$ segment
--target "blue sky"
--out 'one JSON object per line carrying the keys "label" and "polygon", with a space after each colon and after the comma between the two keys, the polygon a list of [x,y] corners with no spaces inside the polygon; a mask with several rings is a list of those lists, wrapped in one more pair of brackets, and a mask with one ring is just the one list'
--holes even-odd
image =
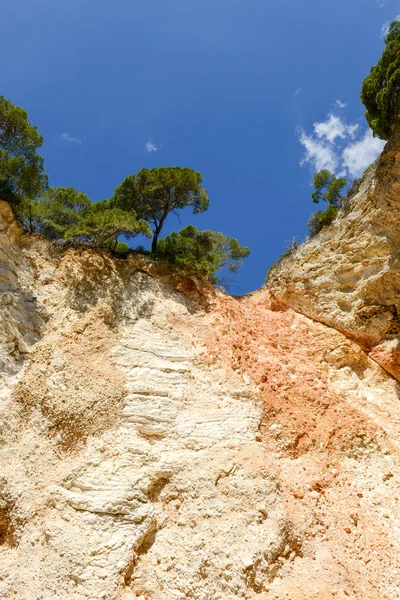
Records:
{"label": "blue sky", "polygon": [[202,172],[211,201],[209,212],[196,216],[184,213],[180,223],[173,217],[168,221],[165,234],[192,221],[199,229],[209,228],[222,231],[250,247],[251,254],[238,274],[231,293],[242,294],[262,286],[267,270],[294,237],[300,241],[307,235],[306,222],[315,208],[311,201],[311,182],[314,169],[324,167],[356,177],[381,149],[381,142],[369,136],[359,97],[361,83],[383,50],[382,28],[400,13],[400,0],[278,0],[113,0],[14,0],[2,5],[2,33],[0,41],[1,94],[27,110],[30,118],[45,137],[44,154],[51,185],[75,186],[95,200],[110,196],[125,176],[142,168],[169,165],[189,166]]}

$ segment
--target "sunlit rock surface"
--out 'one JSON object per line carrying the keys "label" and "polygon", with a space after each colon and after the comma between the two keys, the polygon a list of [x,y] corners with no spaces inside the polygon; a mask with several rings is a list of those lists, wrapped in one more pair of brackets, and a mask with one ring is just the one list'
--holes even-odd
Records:
{"label": "sunlit rock surface", "polygon": [[0,202],[0,344],[0,597],[22,600],[89,600],[256,599],[396,599],[400,588],[400,541],[399,480],[400,408],[398,383],[355,343],[331,327],[311,320],[280,303],[265,289],[238,300],[202,284],[171,278],[143,259],[113,260],[108,254],[84,249],[58,249],[38,236],[24,234],[15,223],[7,204]]}
{"label": "sunlit rock surface", "polygon": [[272,272],[268,285],[277,299],[289,306],[344,333],[359,343],[378,362],[400,381],[400,349],[399,344],[400,322],[400,136],[387,144],[381,156],[365,173],[359,190],[332,225],[298,248],[296,252],[286,259]]}

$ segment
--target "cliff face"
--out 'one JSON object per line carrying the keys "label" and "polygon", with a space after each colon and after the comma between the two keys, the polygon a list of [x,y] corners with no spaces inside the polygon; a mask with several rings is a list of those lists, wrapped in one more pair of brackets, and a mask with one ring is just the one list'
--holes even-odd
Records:
{"label": "cliff face", "polygon": [[331,225],[298,249],[295,254],[282,262],[269,279],[268,285],[276,297],[287,305],[342,332],[359,343],[373,358],[399,380],[400,376],[400,351],[399,347],[400,315],[400,135],[387,144],[382,154],[372,166],[367,170],[358,193],[351,201],[348,213],[342,215]]}
{"label": "cliff face", "polygon": [[287,308],[265,289],[239,300],[191,281],[173,280],[142,259],[112,260],[106,253],[76,249],[59,250],[37,236],[24,234],[16,224],[6,203],[0,203],[0,385],[0,598],[95,600],[165,600],[191,598],[198,600],[338,598],[396,599],[400,585],[399,478],[400,409],[398,384],[355,343],[336,330]]}

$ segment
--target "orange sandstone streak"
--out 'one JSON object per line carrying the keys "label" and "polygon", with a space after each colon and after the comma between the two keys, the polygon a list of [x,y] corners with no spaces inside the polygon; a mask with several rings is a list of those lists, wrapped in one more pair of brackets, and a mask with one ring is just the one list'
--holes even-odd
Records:
{"label": "orange sandstone streak", "polygon": [[314,449],[325,449],[335,453],[351,452],[352,446],[376,441],[375,426],[365,415],[351,407],[339,396],[330,390],[329,365],[340,367],[349,364],[355,369],[364,370],[368,363],[363,352],[337,332],[289,310],[276,310],[276,305],[267,290],[261,290],[238,301],[229,297],[219,297],[218,306],[213,315],[213,329],[208,341],[211,354],[223,355],[233,369],[237,369],[251,377],[260,390],[264,409],[262,431],[281,431],[282,448],[293,457]]}

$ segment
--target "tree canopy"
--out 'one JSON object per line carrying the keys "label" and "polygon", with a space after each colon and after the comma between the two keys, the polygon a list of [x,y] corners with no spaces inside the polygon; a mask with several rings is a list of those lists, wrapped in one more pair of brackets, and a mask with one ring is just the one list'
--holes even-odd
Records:
{"label": "tree canopy", "polygon": [[155,256],[167,260],[178,267],[197,272],[214,280],[213,276],[216,271],[225,268],[236,273],[242,262],[250,253],[249,248],[240,245],[237,239],[229,237],[222,233],[208,230],[200,231],[190,224],[179,232],[174,232],[164,238],[159,240]]}
{"label": "tree canopy", "polygon": [[0,199],[8,201],[14,206],[18,205],[24,197],[35,199],[47,186],[47,176],[44,172],[44,162],[42,157],[37,153],[37,149],[42,146],[44,139],[38,132],[37,128],[31,124],[25,111],[0,95]]}
{"label": "tree canopy", "polygon": [[24,228],[28,229],[31,233],[40,231],[42,226],[41,215],[42,206],[39,200],[35,198],[33,199],[27,197],[23,197],[16,203],[11,203],[15,214],[18,220]]}
{"label": "tree canopy", "polygon": [[51,239],[55,239],[64,238],[67,231],[78,225],[83,212],[89,208],[92,203],[89,197],[84,193],[79,191],[73,187],[58,187],[49,188],[41,198],[39,209],[39,213],[41,224],[39,231]]}
{"label": "tree canopy", "polygon": [[387,141],[400,121],[400,21],[396,20],[390,26],[389,31],[385,39],[386,46],[377,64],[371,68],[370,73],[363,81],[361,93],[361,100],[366,107],[365,116],[375,136]]}
{"label": "tree canopy", "polygon": [[158,239],[167,216],[171,213],[176,213],[186,207],[192,207],[195,214],[207,211],[209,200],[207,192],[202,186],[202,174],[187,167],[162,167],[151,169],[142,169],[135,175],[129,175],[115,191],[112,204],[124,210],[134,211],[138,219],[144,219],[150,223],[153,231],[152,252],[156,252]]}
{"label": "tree canopy", "polygon": [[[79,216],[76,223],[67,229],[64,236],[66,238],[74,238],[92,242],[95,246],[101,246],[105,244],[112,249],[117,249],[117,237],[122,234],[129,238],[135,235],[142,234],[149,237],[151,236],[151,231],[149,225],[145,220],[136,220],[136,214],[132,211],[124,211],[118,207],[112,206],[109,200],[103,200],[92,204],[83,211]],[[110,244],[111,240],[115,241],[115,244]]]}
{"label": "tree canopy", "polygon": [[[208,277],[212,281],[217,281],[216,271],[224,269],[235,273],[250,250],[235,239],[214,231],[198,231],[192,224],[160,240],[159,237],[168,215],[190,207],[194,214],[206,211],[209,205],[208,192],[202,185],[202,174],[187,167],[163,167],[151,169],[141,169],[137,174],[128,176],[116,190],[112,198],[94,203],[86,194],[73,187],[48,187],[47,175],[43,171],[43,159],[36,151],[43,143],[43,138],[29,121],[26,112],[0,96],[0,198],[9,201],[20,223],[32,232],[40,233],[52,240],[73,240],[99,247],[104,247],[119,254],[127,254],[130,250],[127,244],[118,240],[120,235],[130,238],[139,234],[152,238],[152,255],[184,270]],[[143,247],[138,252],[147,252]]]}

